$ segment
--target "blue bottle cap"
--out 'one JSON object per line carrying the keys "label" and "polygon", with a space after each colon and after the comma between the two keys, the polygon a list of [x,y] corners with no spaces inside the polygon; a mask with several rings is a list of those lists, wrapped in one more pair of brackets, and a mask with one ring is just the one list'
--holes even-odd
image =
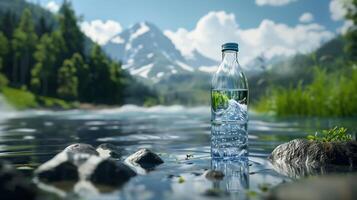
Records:
{"label": "blue bottle cap", "polygon": [[222,45],[222,51],[229,50],[237,51],[238,53],[239,49],[238,44],[236,43],[226,43]]}

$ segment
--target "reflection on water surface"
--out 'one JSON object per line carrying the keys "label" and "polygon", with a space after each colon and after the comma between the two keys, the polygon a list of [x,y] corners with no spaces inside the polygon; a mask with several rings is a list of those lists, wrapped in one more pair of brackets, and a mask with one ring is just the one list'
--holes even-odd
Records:
{"label": "reflection on water surface", "polygon": [[[125,157],[139,148],[149,148],[158,153],[166,162],[145,175],[141,175],[132,179],[121,189],[110,190],[90,189],[83,191],[75,191],[83,197],[89,199],[205,199],[209,196],[217,196],[221,198],[236,199],[254,198],[256,193],[263,193],[266,187],[272,187],[284,181],[291,181],[291,179],[275,171],[266,158],[273,149],[279,144],[298,137],[303,137],[321,128],[328,128],[336,125],[348,127],[352,132],[356,132],[355,119],[280,119],[251,113],[249,124],[249,150],[250,155],[248,163],[210,161],[210,114],[209,109],[204,107],[192,108],[187,108],[180,106],[144,108],[132,106],[125,106],[120,108],[91,111],[74,110],[57,112],[51,111],[0,112],[0,157],[11,162],[21,169],[31,169],[48,160],[71,143],[79,142],[91,144],[95,146],[105,142],[109,142],[122,148]],[[226,175],[222,181],[214,181],[206,179],[203,175],[205,170],[213,168],[224,171]],[[64,193],[69,197],[74,195],[70,193]],[[187,159],[188,154],[193,155]]]}

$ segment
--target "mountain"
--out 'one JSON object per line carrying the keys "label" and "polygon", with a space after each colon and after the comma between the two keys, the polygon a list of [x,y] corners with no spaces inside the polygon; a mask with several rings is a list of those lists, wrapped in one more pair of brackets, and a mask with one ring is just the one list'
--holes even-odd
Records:
{"label": "mountain", "polygon": [[217,62],[204,56],[197,51],[193,51],[193,57],[185,58],[168,37],[164,35],[162,31],[152,23],[146,22],[141,22],[125,30],[111,39],[108,43],[103,46],[103,48],[111,58],[118,60],[123,62],[123,68],[128,70],[130,74],[134,75],[157,82],[163,78],[174,74],[200,71],[200,66],[213,66],[218,64]]}
{"label": "mountain", "polygon": [[48,24],[53,25],[55,22],[55,18],[51,12],[45,9],[40,6],[33,3],[28,2],[24,0],[0,0],[0,15],[2,15],[7,12],[10,11],[14,12],[17,16],[21,16],[22,13],[25,8],[27,8],[31,11],[34,21],[39,21],[40,17],[44,17],[47,21]]}

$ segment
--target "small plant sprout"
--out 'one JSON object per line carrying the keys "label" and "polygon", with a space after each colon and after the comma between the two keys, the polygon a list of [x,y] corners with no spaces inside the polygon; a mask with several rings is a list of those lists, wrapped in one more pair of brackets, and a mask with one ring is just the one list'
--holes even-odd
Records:
{"label": "small plant sprout", "polygon": [[317,132],[316,131],[315,135],[308,135],[307,138],[308,139],[312,141],[329,142],[343,142],[350,141],[352,140],[352,136],[349,134],[347,134],[347,129],[343,127],[337,127],[337,126],[333,128],[328,130],[323,130],[321,133]]}

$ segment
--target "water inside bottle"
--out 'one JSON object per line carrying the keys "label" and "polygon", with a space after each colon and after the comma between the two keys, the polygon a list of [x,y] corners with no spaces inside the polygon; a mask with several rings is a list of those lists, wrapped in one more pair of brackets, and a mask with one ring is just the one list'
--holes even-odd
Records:
{"label": "water inside bottle", "polygon": [[247,129],[248,115],[247,111],[248,95],[248,89],[213,89],[211,92],[211,110],[212,114],[211,125],[211,152],[212,158],[220,158],[227,159],[238,158],[243,160],[248,158],[248,134]]}

